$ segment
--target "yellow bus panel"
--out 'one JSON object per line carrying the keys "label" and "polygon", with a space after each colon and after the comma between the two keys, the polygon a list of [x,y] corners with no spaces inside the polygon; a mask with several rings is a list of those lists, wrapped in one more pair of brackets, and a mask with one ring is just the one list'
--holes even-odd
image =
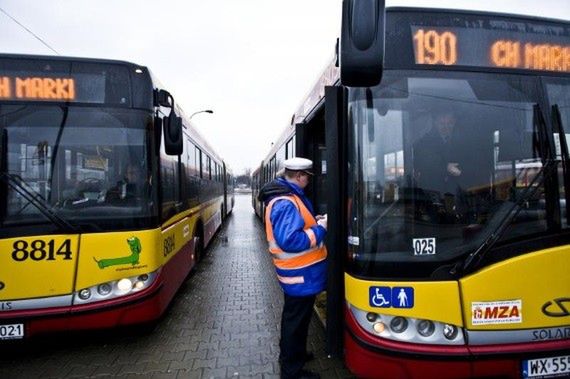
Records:
{"label": "yellow bus panel", "polygon": [[[463,326],[458,283],[454,281],[436,282],[400,282],[368,281],[357,279],[345,273],[345,295],[348,302],[358,308],[363,310],[390,315],[396,315],[421,319],[426,319]],[[369,302],[369,289],[373,286],[400,287],[412,287],[414,290],[414,306],[411,308],[384,308],[372,307]]]}
{"label": "yellow bus panel", "polygon": [[76,289],[86,288],[96,284],[155,271],[162,263],[162,254],[157,254],[160,248],[160,232],[156,230],[87,234],[82,235],[81,242],[81,251],[78,269]]}
{"label": "yellow bus panel", "polygon": [[570,246],[566,245],[519,256],[490,266],[460,280],[460,284],[463,300],[463,311],[468,329],[478,330],[501,329],[519,329],[553,327],[570,324],[570,316],[562,317],[556,316],[557,308],[556,299],[570,299]]}
{"label": "yellow bus panel", "polygon": [[50,235],[48,236],[37,236],[5,239],[0,241],[0,281],[5,284],[0,292],[0,300],[10,300],[57,296],[72,293],[75,271],[75,267],[78,257],[79,236]]}

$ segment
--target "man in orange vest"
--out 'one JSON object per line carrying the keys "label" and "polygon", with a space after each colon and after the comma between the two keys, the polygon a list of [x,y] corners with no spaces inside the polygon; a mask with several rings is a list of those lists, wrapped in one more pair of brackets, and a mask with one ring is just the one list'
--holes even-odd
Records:
{"label": "man in orange vest", "polygon": [[265,220],[267,239],[279,282],[284,292],[284,304],[281,323],[280,356],[281,374],[282,378],[320,378],[318,374],[303,369],[305,362],[313,358],[312,353],[307,353],[306,348],[307,336],[316,294],[324,290],[326,286],[326,261],[327,251],[323,241],[326,234],[327,222],[326,216],[314,215],[313,206],[302,190],[307,186],[312,175],[312,160],[296,157],[284,161],[285,174],[262,187],[259,197],[266,204]]}

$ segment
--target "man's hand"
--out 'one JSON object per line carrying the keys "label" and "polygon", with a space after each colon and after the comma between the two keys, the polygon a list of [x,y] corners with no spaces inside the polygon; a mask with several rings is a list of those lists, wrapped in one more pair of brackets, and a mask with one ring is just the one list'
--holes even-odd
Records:
{"label": "man's hand", "polygon": [[447,171],[450,175],[455,176],[460,176],[462,172],[460,168],[459,167],[459,163],[448,163],[447,166]]}
{"label": "man's hand", "polygon": [[317,224],[321,226],[326,229],[327,229],[327,216],[326,214],[324,215],[318,215],[316,216]]}

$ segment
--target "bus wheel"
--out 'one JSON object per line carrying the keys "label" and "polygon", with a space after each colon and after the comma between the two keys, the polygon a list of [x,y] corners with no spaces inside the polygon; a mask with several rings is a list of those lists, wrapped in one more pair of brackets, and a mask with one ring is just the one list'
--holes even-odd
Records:
{"label": "bus wheel", "polygon": [[204,255],[204,244],[203,233],[201,228],[199,228],[194,238],[195,238],[194,254],[195,262],[196,264],[201,261]]}

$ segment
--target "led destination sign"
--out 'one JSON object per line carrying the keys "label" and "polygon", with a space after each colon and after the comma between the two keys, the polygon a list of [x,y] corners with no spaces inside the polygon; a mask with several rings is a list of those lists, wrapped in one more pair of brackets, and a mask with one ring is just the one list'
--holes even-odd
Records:
{"label": "led destination sign", "polygon": [[35,102],[64,102],[78,104],[114,104],[122,106],[131,106],[131,85],[128,67],[116,64],[109,64],[85,62],[71,62],[60,60],[47,60],[24,57],[3,57],[0,53],[0,101]]}
{"label": "led destination sign", "polygon": [[44,100],[67,101],[73,101],[76,99],[75,80],[72,78],[56,77],[20,77],[0,76],[0,99],[9,100]]}
{"label": "led destination sign", "polygon": [[508,31],[500,31],[485,29],[477,29],[454,27],[446,27],[412,26],[412,33],[415,63],[422,65],[475,66],[570,73],[570,39],[566,37]]}

